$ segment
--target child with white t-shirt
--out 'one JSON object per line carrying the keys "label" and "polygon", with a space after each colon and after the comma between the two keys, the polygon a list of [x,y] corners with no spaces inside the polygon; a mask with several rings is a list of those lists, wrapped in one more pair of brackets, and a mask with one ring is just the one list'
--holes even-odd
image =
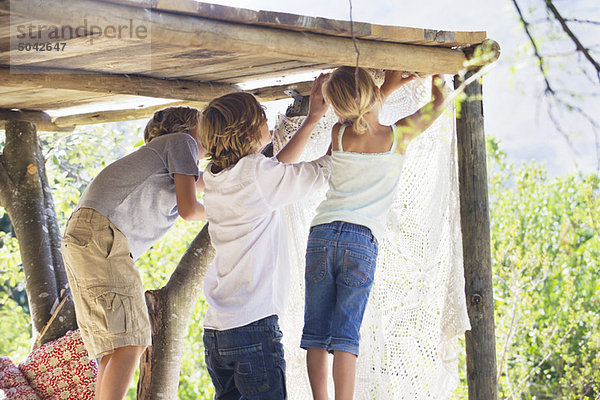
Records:
{"label": "child with white t-shirt", "polygon": [[205,189],[204,200],[211,239],[216,254],[204,280],[204,290],[208,305],[204,323],[204,340],[207,367],[216,390],[215,399],[287,399],[285,384],[285,364],[278,319],[284,309],[289,287],[288,242],[285,216],[282,210],[283,206],[307,197],[326,185],[330,168],[330,156],[326,155],[314,161],[291,164],[297,161],[314,127],[327,109],[321,93],[322,75],[313,84],[308,115],[302,125],[276,157],[268,158],[260,153],[260,149],[271,140],[264,109],[253,95],[246,93],[233,93],[214,99],[202,113],[200,128],[201,143],[207,150],[211,161],[204,172]]}

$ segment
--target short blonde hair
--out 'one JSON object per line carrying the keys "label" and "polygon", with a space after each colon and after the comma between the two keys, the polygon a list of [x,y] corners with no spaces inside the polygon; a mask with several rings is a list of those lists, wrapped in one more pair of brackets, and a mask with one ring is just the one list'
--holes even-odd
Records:
{"label": "short blonde hair", "polygon": [[198,109],[190,107],[183,106],[181,107],[169,107],[156,112],[146,126],[144,132],[144,139],[146,143],[159,136],[170,133],[189,133],[194,129],[199,126],[200,113]]}
{"label": "short blonde hair", "polygon": [[199,135],[202,145],[207,151],[209,159],[219,168],[226,168],[237,163],[244,156],[255,153],[260,149],[261,139],[261,128],[267,120],[264,109],[253,95],[245,92],[237,92],[222,96],[213,100],[209,104],[202,112],[199,128]]}
{"label": "short blonde hair", "polygon": [[[356,67],[340,67],[333,71],[328,79],[323,86],[323,94],[325,101],[333,107],[334,111],[342,123],[347,123],[351,124],[355,132],[360,134],[365,133],[368,128],[367,120],[364,117],[376,104],[380,99],[379,91],[372,77],[365,69],[358,67],[358,75],[356,79],[355,75]],[[358,82],[358,91],[356,88],[356,82]]]}

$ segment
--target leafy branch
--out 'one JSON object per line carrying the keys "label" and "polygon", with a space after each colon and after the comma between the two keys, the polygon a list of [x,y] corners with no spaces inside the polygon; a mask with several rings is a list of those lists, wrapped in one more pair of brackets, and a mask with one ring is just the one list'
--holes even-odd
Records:
{"label": "leafy branch", "polygon": [[[565,109],[578,115],[589,124],[594,138],[596,157],[597,171],[600,171],[600,125],[596,118],[572,100],[582,97],[574,93],[556,89],[550,80],[548,72],[548,59],[573,54],[544,54],[535,37],[533,30],[533,25],[525,16],[518,0],[511,0],[514,6],[524,30],[531,44],[535,58],[544,83],[544,93],[549,101],[548,110],[548,117],[552,122],[558,132],[566,141],[571,150],[577,155],[578,153],[572,140],[558,118],[558,110]],[[596,72],[596,78],[591,77],[586,69],[582,67],[582,73],[595,84],[597,78],[600,83],[600,65],[591,52],[594,46],[586,47],[571,29],[567,22],[600,25],[600,21],[572,18],[565,18],[556,7],[552,0],[543,0],[548,16],[543,22],[550,22],[557,21],[561,29],[575,45],[575,52],[583,56]],[[597,94],[590,94],[591,98]]]}

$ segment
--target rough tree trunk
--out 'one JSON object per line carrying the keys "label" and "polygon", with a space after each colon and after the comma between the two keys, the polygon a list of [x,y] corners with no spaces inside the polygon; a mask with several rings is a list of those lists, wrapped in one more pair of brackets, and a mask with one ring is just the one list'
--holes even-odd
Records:
{"label": "rough tree trunk", "polygon": [[[45,173],[44,161],[39,146],[35,125],[29,122],[9,121],[6,125],[6,142],[3,154],[0,154],[0,205],[5,208],[13,225],[18,242],[26,281],[26,287],[34,329],[38,334],[49,320],[53,306],[58,303],[61,290],[65,290],[64,295],[70,294],[60,252],[60,235],[50,188]],[[69,330],[77,328],[72,300],[69,298],[62,308],[59,323],[52,324],[41,339],[41,344],[58,338]]]}
{"label": "rough tree trunk", "polygon": [[140,364],[140,377],[138,383],[137,398],[146,400],[169,399],[176,399],[179,380],[179,376],[184,340],[193,311],[201,292],[203,279],[210,263],[214,257],[214,249],[211,247],[207,223],[190,245],[167,283],[163,288],[146,292],[146,301],[148,306],[152,328],[153,344],[142,357]]}

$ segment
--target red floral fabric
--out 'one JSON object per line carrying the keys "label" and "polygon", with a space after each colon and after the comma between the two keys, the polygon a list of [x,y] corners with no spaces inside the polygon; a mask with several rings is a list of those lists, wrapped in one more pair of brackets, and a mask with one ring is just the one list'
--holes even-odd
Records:
{"label": "red floral fabric", "polygon": [[89,359],[78,330],[68,332],[65,336],[43,345],[28,356],[17,368],[8,357],[0,357],[0,389],[4,390],[7,399],[75,400],[94,400],[94,387],[97,370],[97,362]]}

